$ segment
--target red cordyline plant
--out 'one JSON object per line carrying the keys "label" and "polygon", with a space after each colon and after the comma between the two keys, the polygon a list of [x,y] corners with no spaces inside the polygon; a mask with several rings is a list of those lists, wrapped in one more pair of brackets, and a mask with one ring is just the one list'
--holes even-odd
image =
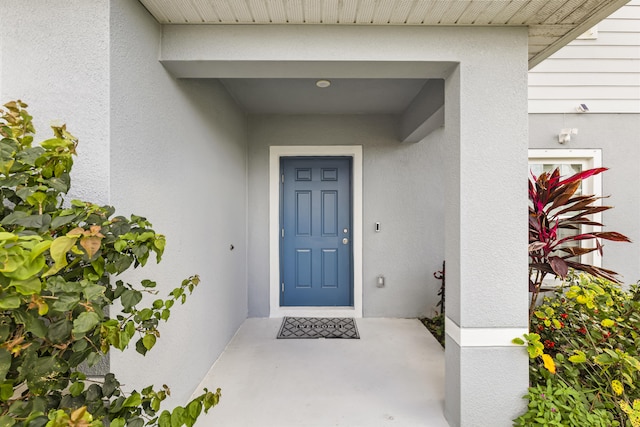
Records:
{"label": "red cordyline plant", "polygon": [[[606,232],[600,231],[582,232],[582,226],[602,227],[602,224],[593,220],[591,215],[610,209],[612,206],[598,206],[594,203],[603,197],[592,195],[575,195],[583,180],[603,172],[608,168],[596,168],[583,171],[566,178],[560,177],[560,172],[557,167],[552,173],[544,172],[537,178],[533,173],[529,181],[529,288],[532,295],[529,313],[531,318],[544,279],[548,275],[554,275],[564,279],[568,273],[570,268],[619,283],[616,272],[580,262],[580,256],[596,251],[602,254],[602,240],[630,242],[629,238],[617,232]],[[560,230],[576,230],[577,234],[561,237]],[[595,247],[585,247],[581,244],[586,241],[593,241]]]}

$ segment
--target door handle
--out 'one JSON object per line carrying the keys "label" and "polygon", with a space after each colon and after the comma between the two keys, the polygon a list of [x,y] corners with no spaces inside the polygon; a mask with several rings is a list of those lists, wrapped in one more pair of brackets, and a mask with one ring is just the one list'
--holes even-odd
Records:
{"label": "door handle", "polygon": [[347,238],[343,238],[342,241],[343,244],[345,245],[349,243],[349,239]]}

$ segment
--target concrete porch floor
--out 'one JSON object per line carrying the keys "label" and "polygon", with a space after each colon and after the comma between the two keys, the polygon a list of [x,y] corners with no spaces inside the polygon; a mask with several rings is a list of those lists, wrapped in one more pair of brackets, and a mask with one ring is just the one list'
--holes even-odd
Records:
{"label": "concrete porch floor", "polygon": [[361,339],[275,339],[283,319],[252,318],[246,320],[228,346],[209,372],[197,390],[222,388],[221,403],[199,419],[198,425],[217,427],[369,427],[384,426],[407,427],[448,427],[443,415],[444,393],[444,353],[439,344],[418,320],[367,318],[356,320]]}

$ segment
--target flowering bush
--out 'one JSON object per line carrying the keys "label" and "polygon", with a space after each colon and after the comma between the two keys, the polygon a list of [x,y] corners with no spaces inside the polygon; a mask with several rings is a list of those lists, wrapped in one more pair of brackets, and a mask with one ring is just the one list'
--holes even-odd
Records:
{"label": "flowering bush", "polygon": [[[525,337],[529,346],[531,359],[530,368],[531,387],[529,396],[530,404],[528,412],[516,420],[516,425],[555,425],[551,423],[533,422],[532,413],[540,410],[539,387],[551,387],[552,393],[569,388],[580,394],[581,403],[588,412],[601,414],[596,417],[599,421],[604,410],[608,416],[609,422],[601,425],[600,421],[589,423],[585,417],[577,424],[555,424],[562,425],[597,426],[602,425],[635,427],[640,426],[640,343],[640,283],[624,291],[620,285],[607,280],[584,274],[579,275],[569,274],[564,289],[559,289],[553,297],[547,297],[534,313],[530,327],[532,332]],[[576,411],[566,405],[556,405],[556,410],[562,413]]]}

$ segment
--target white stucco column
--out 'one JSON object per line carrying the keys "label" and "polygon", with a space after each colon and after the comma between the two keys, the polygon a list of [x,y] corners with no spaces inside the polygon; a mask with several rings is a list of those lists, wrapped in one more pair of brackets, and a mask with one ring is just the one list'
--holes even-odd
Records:
{"label": "white stucco column", "polygon": [[446,132],[448,140],[446,163],[445,257],[447,262],[446,337],[446,391],[445,414],[451,426],[509,426],[514,418],[522,412],[525,402],[522,398],[528,383],[528,359],[524,348],[512,345],[511,339],[527,331],[527,239],[526,229],[527,195],[525,183],[527,164],[527,80],[526,49],[518,48],[518,35],[512,41],[497,49],[488,47],[485,56],[466,62],[462,62],[446,81]]}

